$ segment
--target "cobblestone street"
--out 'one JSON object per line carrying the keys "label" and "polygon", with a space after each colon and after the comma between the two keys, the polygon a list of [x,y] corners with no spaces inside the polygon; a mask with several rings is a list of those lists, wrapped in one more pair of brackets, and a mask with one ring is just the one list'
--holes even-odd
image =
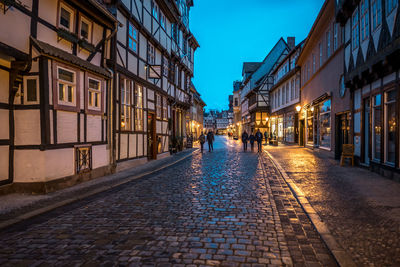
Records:
{"label": "cobblestone street", "polygon": [[164,266],[176,265],[269,266],[289,265],[300,266],[337,266],[335,261],[269,158],[250,152],[242,153],[240,143],[217,136],[214,152],[195,153],[192,157],[157,173],[29,220],[3,231],[0,235],[0,262],[1,266],[48,265],[59,265],[72,266],[76,265],[95,266],[101,265]]}
{"label": "cobblestone street", "polygon": [[315,150],[293,146],[280,146],[278,147],[267,146],[267,149],[287,173],[297,186],[303,190],[309,201],[321,218],[328,226],[330,230],[340,244],[352,257],[354,262],[359,266],[400,266],[400,184],[385,178],[367,170],[356,167],[340,167],[339,162],[333,159],[327,151]]}

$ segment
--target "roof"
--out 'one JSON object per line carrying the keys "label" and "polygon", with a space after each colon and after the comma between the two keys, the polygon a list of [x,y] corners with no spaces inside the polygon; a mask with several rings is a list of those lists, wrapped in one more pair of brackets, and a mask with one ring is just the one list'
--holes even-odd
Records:
{"label": "roof", "polygon": [[245,62],[244,61],[243,66],[242,74],[247,73],[251,73],[257,70],[258,68],[262,63],[263,62]]}
{"label": "roof", "polygon": [[95,65],[78,57],[58,48],[44,42],[38,40],[32,37],[30,37],[32,43],[39,52],[43,55],[51,57],[57,58],[85,69],[109,78],[112,76],[108,71],[101,67]]}
{"label": "roof", "polygon": [[234,89],[233,92],[235,92],[239,91],[242,83],[239,81],[235,81],[233,85]]}

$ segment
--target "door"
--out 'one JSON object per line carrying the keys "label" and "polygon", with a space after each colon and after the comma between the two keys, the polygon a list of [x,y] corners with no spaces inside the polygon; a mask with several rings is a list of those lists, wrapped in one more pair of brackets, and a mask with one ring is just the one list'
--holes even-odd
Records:
{"label": "door", "polygon": [[148,159],[156,159],[157,157],[157,146],[156,131],[156,127],[155,114],[153,113],[148,113],[147,130],[147,137],[148,143],[147,141],[148,149],[147,148],[148,155]]}
{"label": "door", "polygon": [[338,131],[338,141],[336,145],[337,150],[336,148],[337,153],[335,159],[339,159],[342,153],[343,148],[343,144],[349,144],[349,132],[350,128],[349,121],[349,113],[345,113],[343,114],[337,115]]}
{"label": "door", "polygon": [[305,135],[305,123],[304,119],[299,121],[299,144],[300,146],[304,146],[305,144],[305,139],[304,141]]}
{"label": "door", "polygon": [[370,155],[369,151],[370,129],[370,103],[369,98],[365,99],[364,102],[364,140],[363,144],[364,148],[364,163],[368,165],[370,164],[370,159],[369,155]]}

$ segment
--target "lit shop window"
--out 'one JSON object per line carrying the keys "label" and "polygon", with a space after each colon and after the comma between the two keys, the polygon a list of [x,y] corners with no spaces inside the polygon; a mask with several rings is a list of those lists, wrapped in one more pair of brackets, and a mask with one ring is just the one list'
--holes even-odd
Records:
{"label": "lit shop window", "polygon": [[162,115],[162,99],[161,95],[157,94],[156,95],[156,115],[157,119],[161,119]]}
{"label": "lit shop window", "polygon": [[165,97],[163,97],[163,107],[162,105],[163,111],[163,119],[166,120],[168,119],[168,111],[167,98]]}
{"label": "lit shop window", "polygon": [[131,80],[121,79],[120,83],[121,101],[120,110],[121,108],[120,117],[120,124],[121,130],[127,131],[131,131],[132,130],[131,113],[132,115],[131,102],[132,104],[131,97],[131,90],[132,84]]}
{"label": "lit shop window", "polygon": [[378,161],[380,161],[381,157],[381,129],[382,125],[381,118],[382,109],[381,102],[381,94],[377,94],[373,99],[373,158]]}
{"label": "lit shop window", "polygon": [[138,131],[143,131],[144,125],[143,127],[144,121],[143,108],[143,87],[140,85],[136,84],[135,89],[135,130]]}
{"label": "lit shop window", "polygon": [[396,144],[396,130],[397,126],[396,113],[396,104],[397,92],[395,89],[385,93],[385,128],[386,152],[385,161],[390,164],[395,164]]}
{"label": "lit shop window", "polygon": [[76,73],[60,67],[57,67],[57,77],[58,99],[60,103],[70,105],[75,105],[76,100],[75,93],[76,83],[75,74]]}

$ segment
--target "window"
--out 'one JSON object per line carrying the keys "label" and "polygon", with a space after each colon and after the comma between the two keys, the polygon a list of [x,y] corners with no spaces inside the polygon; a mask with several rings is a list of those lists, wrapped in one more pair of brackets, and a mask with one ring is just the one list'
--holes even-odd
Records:
{"label": "window", "polygon": [[64,28],[64,29],[69,31],[72,32],[74,31],[74,10],[68,7],[65,3],[61,2],[60,4],[59,17],[59,27]]}
{"label": "window", "polygon": [[165,57],[163,57],[163,75],[166,77],[170,76],[169,75],[169,60]]}
{"label": "window", "polygon": [[330,148],[331,144],[331,100],[329,99],[324,102],[320,107],[320,113],[319,117],[320,121],[320,138],[319,143],[321,147]]}
{"label": "window", "polygon": [[331,54],[331,37],[330,32],[329,30],[326,34],[327,50],[327,58],[329,58]]}
{"label": "window", "polygon": [[381,120],[381,114],[382,110],[381,103],[381,94],[377,94],[373,99],[373,158],[378,161],[380,161],[381,157],[381,129],[382,125]]}
{"label": "window", "polygon": [[333,49],[335,52],[338,47],[338,24],[336,23],[335,22],[333,26],[334,34]]}
{"label": "window", "polygon": [[178,42],[178,29],[176,24],[171,24],[171,31],[172,39],[176,42]]}
{"label": "window", "polygon": [[322,43],[319,43],[319,67],[321,67],[323,62],[323,56]]}
{"label": "window", "polygon": [[156,118],[161,119],[162,117],[162,99],[161,95],[157,94],[156,95]]}
{"label": "window", "polygon": [[82,16],[80,18],[80,28],[79,32],[80,34],[80,38],[85,40],[89,42],[93,41],[92,40],[92,35],[91,37],[92,31],[92,24],[89,20]]}
{"label": "window", "polygon": [[396,8],[398,1],[399,0],[386,0],[386,15],[390,15],[392,11]]}
{"label": "window", "polygon": [[161,26],[165,31],[166,27],[166,18],[164,14],[160,11],[160,24]]}
{"label": "window", "polygon": [[81,147],[76,147],[75,150],[76,172],[77,174],[87,172],[91,170],[92,168],[92,150],[90,146],[85,146]]}
{"label": "window", "polygon": [[185,37],[183,40],[183,52],[186,56],[187,52],[187,40]]}
{"label": "window", "polygon": [[144,120],[143,109],[143,87],[140,85],[136,84],[135,89],[135,130],[138,131],[143,131],[143,124]]}
{"label": "window", "polygon": [[168,119],[168,109],[167,98],[165,97],[163,97],[163,103],[162,107],[163,111],[163,119],[166,120]]}
{"label": "window", "polygon": [[312,144],[314,143],[313,134],[313,113],[312,108],[307,110],[307,127],[306,125],[307,133],[307,142],[308,144]]}
{"label": "window", "polygon": [[128,41],[128,45],[129,47],[132,51],[137,52],[138,37],[138,33],[137,30],[132,23],[129,23]]}
{"label": "window", "polygon": [[357,7],[353,14],[352,19],[352,44],[353,50],[358,48],[359,44],[359,18],[358,9]]}
{"label": "window", "polygon": [[153,7],[152,12],[152,14],[154,18],[154,19],[158,21],[159,13],[159,8],[157,4],[153,1],[152,2]]}
{"label": "window", "polygon": [[38,87],[39,89],[39,81],[37,77],[25,77],[24,80],[24,103],[27,104],[38,104],[39,102]]}
{"label": "window", "polygon": [[385,124],[386,156],[386,162],[391,164],[395,164],[396,144],[396,130],[397,126],[396,119],[396,106],[397,90],[391,90],[385,94]]}
{"label": "window", "polygon": [[88,104],[89,108],[100,109],[101,107],[101,82],[102,81],[91,78],[88,78]]}
{"label": "window", "polygon": [[300,80],[299,77],[296,81],[295,88],[295,98],[298,99],[299,97],[300,84]]}
{"label": "window", "polygon": [[316,69],[316,63],[315,54],[312,54],[312,58],[313,62],[312,72],[315,73]]}
{"label": "window", "polygon": [[363,41],[367,39],[369,35],[369,0],[362,0],[361,3],[361,11],[360,9],[361,17],[361,41]]}
{"label": "window", "polygon": [[150,65],[154,65],[155,63],[155,50],[154,46],[150,43],[148,43],[148,62]]}
{"label": "window", "polygon": [[295,98],[295,84],[293,79],[291,82],[291,100],[292,102]]}
{"label": "window", "polygon": [[132,82],[129,80],[125,79],[121,79],[120,84],[121,100],[121,104],[120,106],[121,110],[120,114],[121,114],[120,122],[121,130],[126,131],[131,131],[132,129],[132,120],[131,122],[132,114],[132,107],[131,109],[132,101]]}
{"label": "window", "polygon": [[289,90],[290,92],[289,88],[290,90],[289,85],[291,84],[287,83],[286,86],[286,103],[289,103]]}
{"label": "window", "polygon": [[60,103],[68,105],[75,104],[75,86],[76,88],[75,72],[70,71],[66,69],[59,67],[57,67],[57,77],[58,99]]}
{"label": "window", "polygon": [[372,30],[376,30],[381,24],[382,20],[382,5],[381,0],[372,0],[372,5],[371,3],[372,9]]}
{"label": "window", "polygon": [[286,102],[286,86],[283,86],[282,89],[282,103],[280,104],[284,105]]}

